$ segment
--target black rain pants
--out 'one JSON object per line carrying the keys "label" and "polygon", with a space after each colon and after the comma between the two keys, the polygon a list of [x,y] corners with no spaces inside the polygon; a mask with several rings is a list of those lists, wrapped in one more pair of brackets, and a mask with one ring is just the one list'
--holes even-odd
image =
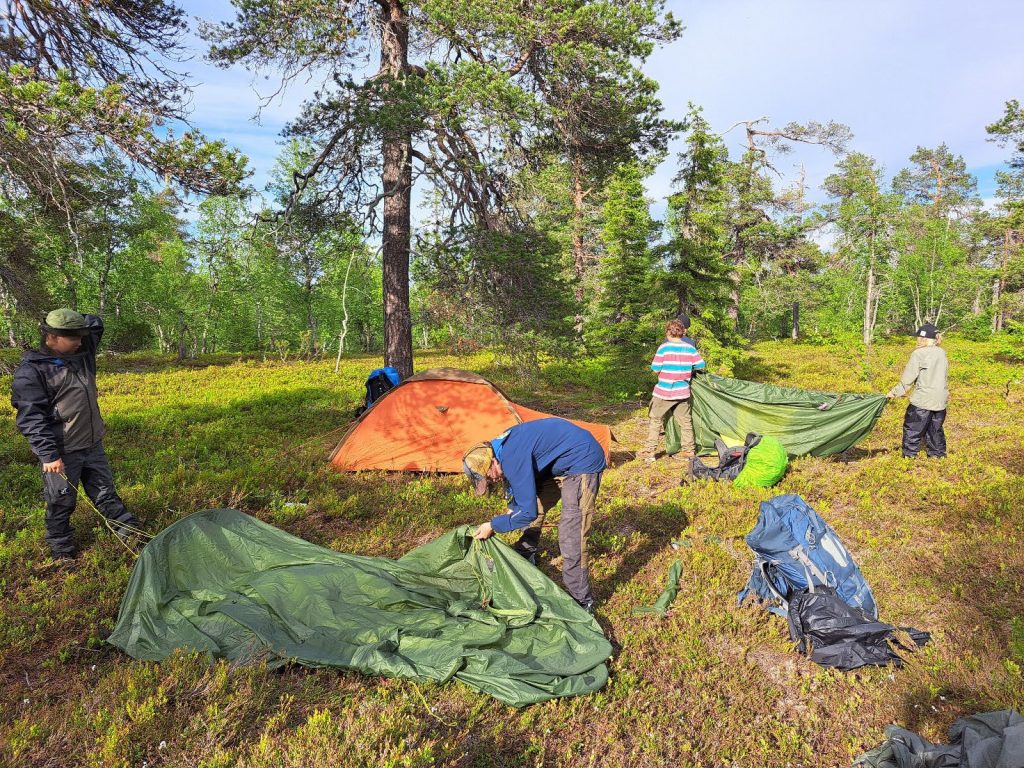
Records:
{"label": "black rain pants", "polygon": [[933,411],[908,404],[904,419],[903,430],[902,452],[904,457],[913,458],[918,455],[923,437],[927,455],[936,458],[945,457],[947,445],[943,426],[947,410]]}
{"label": "black rain pants", "polygon": [[82,484],[88,496],[105,517],[115,523],[119,522],[139,529],[142,524],[127,509],[115,489],[112,471],[101,440],[87,450],[65,452],[63,456],[67,481],[57,473],[43,472],[43,494],[46,501],[45,523],[46,527],[46,540],[55,556],[75,554],[75,547],[70,518],[76,506],[78,482]]}

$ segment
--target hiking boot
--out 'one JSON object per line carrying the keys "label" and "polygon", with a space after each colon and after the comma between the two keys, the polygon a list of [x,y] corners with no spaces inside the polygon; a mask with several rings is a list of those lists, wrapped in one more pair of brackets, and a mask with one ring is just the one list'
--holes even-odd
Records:
{"label": "hiking boot", "polygon": [[151,537],[142,530],[142,523],[135,517],[122,522],[110,521],[110,526],[120,541],[135,550],[141,549],[145,544],[147,540]]}
{"label": "hiking boot", "polygon": [[51,563],[58,568],[67,568],[75,564],[77,557],[77,551],[72,551],[68,552],[51,553]]}
{"label": "hiking boot", "polygon": [[649,451],[641,451],[636,454],[636,459],[646,462],[652,463],[656,461],[656,453]]}
{"label": "hiking boot", "polygon": [[593,615],[595,610],[596,604],[596,600],[592,598],[582,601],[577,601],[581,608],[589,614]]}

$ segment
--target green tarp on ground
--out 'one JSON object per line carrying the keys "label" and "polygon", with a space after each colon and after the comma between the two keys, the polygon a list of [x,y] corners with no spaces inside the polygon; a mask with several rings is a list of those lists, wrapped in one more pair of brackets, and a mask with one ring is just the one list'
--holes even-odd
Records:
{"label": "green tarp on ground", "polygon": [[855,444],[873,428],[886,403],[885,396],[874,394],[841,394],[812,391],[751,382],[709,374],[698,374],[691,380],[693,426],[698,452],[702,454],[715,453],[714,441],[718,436],[732,443],[742,443],[749,432],[775,437],[785,446],[790,456],[812,455],[825,456],[842,452]]}
{"label": "green tarp on ground", "polygon": [[457,528],[395,560],[340,553],[308,543],[234,509],[198,512],[171,525],[144,547],[121,603],[117,624],[108,641],[139,660],[161,660],[180,647],[232,660],[349,668],[371,675],[441,681],[454,677],[513,706],[595,691],[605,685],[611,647],[595,620],[552,581],[498,539],[474,542],[468,526]]}

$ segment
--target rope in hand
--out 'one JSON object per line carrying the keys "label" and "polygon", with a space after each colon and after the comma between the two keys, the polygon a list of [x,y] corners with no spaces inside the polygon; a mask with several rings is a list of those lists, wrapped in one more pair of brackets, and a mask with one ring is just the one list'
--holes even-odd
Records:
{"label": "rope in hand", "polygon": [[[147,543],[154,538],[154,534],[126,523],[112,523],[93,503],[86,493],[79,495],[84,499],[88,507],[96,513],[103,522],[105,526],[114,536],[117,542],[128,551],[133,558],[138,559],[138,554],[124,539],[121,531],[125,531],[135,537]],[[75,492],[78,498],[77,486],[72,483],[64,472],[57,473]]]}

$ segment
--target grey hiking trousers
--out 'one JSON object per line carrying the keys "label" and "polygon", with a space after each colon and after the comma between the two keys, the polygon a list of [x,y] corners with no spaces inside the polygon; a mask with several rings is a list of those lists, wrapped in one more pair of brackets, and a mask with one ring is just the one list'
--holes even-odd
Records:
{"label": "grey hiking trousers", "polygon": [[602,473],[598,472],[555,478],[547,481],[538,487],[538,516],[524,531],[514,546],[517,552],[532,560],[539,546],[543,524],[547,514],[560,500],[562,504],[561,515],[558,526],[559,548],[563,561],[562,569],[564,586],[571,596],[582,604],[592,603],[594,599],[589,580],[587,539],[593,519]]}

